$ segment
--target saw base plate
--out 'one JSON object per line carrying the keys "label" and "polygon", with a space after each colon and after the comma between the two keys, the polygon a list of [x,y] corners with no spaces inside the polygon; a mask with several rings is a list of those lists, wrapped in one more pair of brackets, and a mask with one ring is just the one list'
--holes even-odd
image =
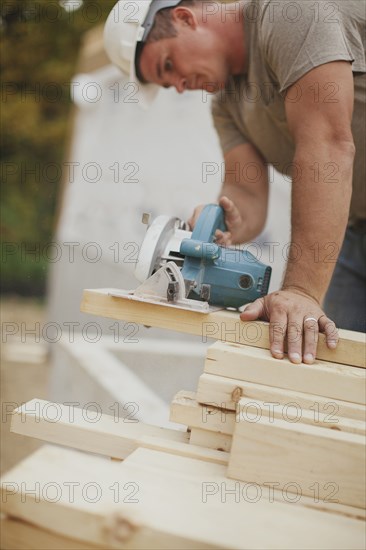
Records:
{"label": "saw base plate", "polygon": [[137,296],[133,294],[134,291],[121,290],[117,289],[107,293],[110,297],[124,299],[157,305],[177,309],[181,309],[186,310],[192,312],[192,311],[206,315],[223,309],[224,308],[209,305],[207,302],[202,302],[191,300],[191,302],[195,302],[191,305],[182,305],[175,303],[171,303],[163,298],[159,297],[150,298],[146,297]]}

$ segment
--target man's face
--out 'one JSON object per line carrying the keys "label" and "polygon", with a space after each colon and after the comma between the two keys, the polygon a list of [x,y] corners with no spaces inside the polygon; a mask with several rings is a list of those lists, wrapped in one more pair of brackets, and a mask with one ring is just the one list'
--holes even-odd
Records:
{"label": "man's face", "polygon": [[202,25],[191,25],[184,20],[179,19],[174,23],[178,32],[178,36],[149,43],[144,48],[140,60],[140,70],[146,82],[154,83],[167,88],[173,86],[181,93],[186,90],[206,90],[210,92],[215,92],[224,87],[229,77],[229,72],[222,52],[215,36]]}

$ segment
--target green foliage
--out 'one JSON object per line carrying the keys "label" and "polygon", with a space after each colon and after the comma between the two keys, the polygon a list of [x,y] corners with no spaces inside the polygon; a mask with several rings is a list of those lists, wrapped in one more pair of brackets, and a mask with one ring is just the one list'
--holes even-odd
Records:
{"label": "green foliage", "polygon": [[45,292],[47,269],[47,262],[42,253],[40,258],[24,251],[37,247],[42,250],[47,243],[52,241],[55,212],[62,177],[60,170],[52,169],[52,163],[61,166],[65,159],[65,146],[71,105],[69,84],[74,74],[83,32],[94,26],[103,24],[116,0],[84,0],[81,8],[71,12],[66,11],[57,0],[2,0],[1,5],[1,21],[0,34],[2,87],[1,132],[1,158],[2,166],[1,189],[2,267],[1,291],[40,295]]}

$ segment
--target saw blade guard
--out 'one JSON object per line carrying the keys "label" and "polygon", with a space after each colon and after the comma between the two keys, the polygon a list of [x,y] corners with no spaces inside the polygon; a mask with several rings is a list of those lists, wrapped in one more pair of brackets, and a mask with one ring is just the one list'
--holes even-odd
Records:
{"label": "saw blade guard", "polygon": [[180,267],[182,267],[184,259],[180,252],[180,248],[182,240],[190,238],[192,233],[181,228],[185,225],[179,218],[166,216],[158,216],[149,226],[145,237],[140,249],[138,261],[135,268],[135,276],[140,282],[144,282],[164,265],[168,262],[173,261]]}

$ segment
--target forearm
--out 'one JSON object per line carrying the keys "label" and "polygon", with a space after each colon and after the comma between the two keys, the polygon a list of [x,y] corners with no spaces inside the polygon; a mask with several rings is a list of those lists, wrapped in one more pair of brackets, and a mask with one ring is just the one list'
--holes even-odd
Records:
{"label": "forearm", "polygon": [[328,142],[319,139],[316,143],[306,143],[298,147],[294,160],[296,175],[292,185],[292,244],[283,285],[284,289],[296,289],[305,293],[321,303],[327,290],[343,240],[348,218],[350,201],[352,192],[352,173],[354,153],[353,143],[347,142]]}
{"label": "forearm", "polygon": [[257,237],[264,227],[267,213],[268,197],[268,171],[263,159],[253,145],[249,143],[244,143],[225,154],[225,180],[219,198],[226,197],[235,205],[235,212],[228,215],[226,207],[226,219],[231,236],[231,244],[241,244]]}

